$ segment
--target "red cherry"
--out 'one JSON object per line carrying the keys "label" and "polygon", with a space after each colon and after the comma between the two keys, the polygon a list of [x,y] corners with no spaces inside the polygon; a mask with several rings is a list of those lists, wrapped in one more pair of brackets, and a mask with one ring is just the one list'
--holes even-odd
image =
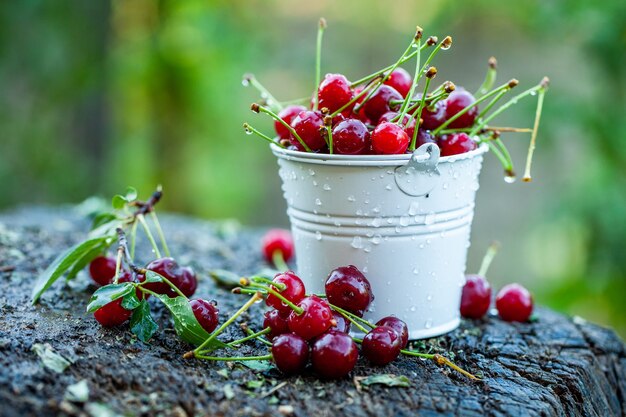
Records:
{"label": "red cherry", "polygon": [[402,68],[396,68],[390,75],[388,79],[384,83],[384,84],[392,87],[400,93],[404,98],[409,93],[413,82],[412,78],[408,72]]}
{"label": "red cherry", "polygon": [[462,316],[467,318],[478,319],[484,316],[487,312],[490,306],[491,300],[491,287],[485,278],[479,275],[466,275],[466,282],[463,288],[462,293],[460,311]]}
{"label": "red cherry", "polygon": [[[472,105],[476,101],[473,95],[467,91],[461,88],[458,88],[450,94],[446,100],[446,119],[450,119],[466,107]],[[473,125],[478,114],[478,106],[473,106],[465,113],[448,125],[451,128],[465,128]]]}
{"label": "red cherry", "polygon": [[363,339],[361,352],[372,364],[381,366],[389,363],[396,359],[400,353],[401,347],[401,339],[398,333],[390,327],[384,326],[380,326],[371,330]]}
{"label": "red cherry", "polygon": [[353,97],[353,92],[350,86],[350,82],[341,74],[326,74],[325,78],[320,84],[318,91],[319,109],[326,107],[331,114],[348,103]]}
{"label": "red cherry", "polygon": [[[327,146],[324,133],[320,129],[324,127],[323,117],[321,113],[317,111],[310,111],[301,111],[292,121],[291,125],[296,132],[300,137],[312,151],[317,151],[322,149]],[[303,152],[304,149],[300,143],[295,137],[291,136],[290,139],[291,143]]]}
{"label": "red cherry", "polygon": [[334,128],[332,132],[333,148],[335,153],[340,154],[348,154],[353,155],[366,153],[369,149],[370,145],[370,134],[364,123],[356,119],[348,119],[343,121],[342,121]]}
{"label": "red cherry", "polygon": [[502,288],[498,293],[496,299],[496,307],[501,318],[506,321],[510,321],[527,322],[531,315],[533,310],[533,300],[531,294],[522,286],[518,284],[509,284]]}
{"label": "red cherry", "polygon": [[132,312],[123,308],[121,305],[123,298],[120,298],[105,305],[94,312],[95,319],[104,327],[112,327],[120,325],[127,321],[131,317]]}
{"label": "red cherry", "polygon": [[471,139],[466,133],[462,132],[458,133],[455,133],[444,135],[440,138],[438,143],[441,152],[441,156],[447,156],[465,153],[473,150],[477,148],[476,142]]}
{"label": "red cherry", "polygon": [[203,299],[195,299],[190,301],[190,305],[192,309],[194,315],[197,320],[201,326],[206,332],[211,333],[217,327],[219,320],[218,314],[218,310],[215,304]]}
{"label": "red cherry", "polygon": [[356,345],[348,334],[331,330],[315,340],[312,346],[311,359],[313,367],[316,373],[325,378],[334,379],[342,378],[348,375],[354,368],[358,358],[358,350]]}
{"label": "red cherry", "polygon": [[291,333],[286,333],[278,336],[273,340],[271,350],[273,359],[278,369],[285,374],[295,374],[304,370],[308,361],[309,355],[309,347],[306,341],[298,335]]}
{"label": "red cherry", "polygon": [[[166,257],[154,260],[147,265],[145,269],[158,273],[167,279],[181,291],[185,296],[190,297],[195,291],[197,287],[197,279],[195,274],[191,268],[181,268],[173,258]],[[165,294],[171,297],[177,297],[176,293],[166,282],[145,283],[144,287],[159,294]]]}
{"label": "red cherry", "polygon": [[420,126],[428,130],[434,130],[446,121],[446,102],[442,100],[435,103],[434,105],[426,107],[422,110],[421,116],[422,122]]}
{"label": "red cherry", "polygon": [[[292,271],[287,271],[283,273],[277,274],[272,281],[278,284],[282,284],[286,287],[282,290],[275,286],[270,287],[278,292],[285,298],[294,304],[299,303],[305,296],[305,287],[301,279]],[[285,304],[279,298],[272,294],[268,294],[266,300],[266,304],[285,314],[291,312],[291,308]]]}
{"label": "red cherry", "polygon": [[[133,276],[129,271],[121,271],[118,279],[118,283],[133,282],[143,282],[146,278],[142,275],[138,275],[136,280]],[[136,295],[139,300],[150,298],[150,294],[144,293],[138,287],[136,290]]]}
{"label": "red cherry", "polygon": [[349,333],[351,325],[351,322],[344,317],[344,316],[334,310],[332,311],[334,319],[336,323],[335,325],[331,326],[331,329],[334,330],[345,333]]}
{"label": "red cherry", "polygon": [[263,328],[271,328],[270,332],[268,334],[268,338],[271,340],[277,336],[289,332],[288,321],[287,323],[288,314],[284,315],[278,310],[273,309],[265,312],[264,315]]}
{"label": "red cherry", "polygon": [[305,311],[298,315],[295,311],[291,311],[288,321],[290,331],[302,337],[306,340],[310,340],[327,331],[334,323],[332,311],[325,301],[316,296],[312,295],[301,300],[297,305]]}
{"label": "red cherry", "polygon": [[[411,115],[406,114],[403,119],[402,125],[409,138],[409,141],[411,141],[413,136],[416,124],[414,119]],[[379,120],[379,123],[389,122],[395,118],[400,114],[394,111],[383,114]],[[396,119],[394,123],[398,120]]]}
{"label": "red cherry", "polygon": [[[372,123],[365,113],[364,106],[359,106],[359,110],[352,115],[362,121],[362,122],[367,125]],[[361,97],[356,100],[354,108],[361,104],[366,97],[367,97],[368,93],[364,93]],[[354,91],[355,97],[363,91],[363,87],[356,87]]]}
{"label": "red cherry", "polygon": [[[390,104],[390,100],[399,101],[403,100],[402,95],[392,87],[382,84],[363,106],[365,114],[371,121],[377,124],[380,117],[385,113],[399,108],[400,104]],[[370,93],[365,93],[366,98]]]}
{"label": "red cherry", "polygon": [[426,143],[436,143],[436,139],[435,138],[429,130],[425,130],[420,128],[418,131],[416,139],[416,148],[417,148]]}
{"label": "red cherry", "polygon": [[284,262],[289,262],[293,256],[294,248],[293,240],[291,234],[288,230],[280,229],[270,229],[263,237],[261,242],[263,255],[268,263],[273,263],[273,256],[276,251],[281,251]]}
{"label": "red cherry", "polygon": [[399,126],[393,123],[384,122],[376,126],[371,136],[372,149],[375,154],[402,154],[406,152],[410,141],[406,132]]}
{"label": "red cherry", "polygon": [[376,326],[385,326],[391,328],[397,332],[400,337],[400,344],[402,350],[407,346],[408,342],[409,335],[408,328],[405,322],[398,318],[393,316],[388,316],[379,320],[376,324]]}
{"label": "red cherry", "polygon": [[109,257],[99,256],[92,260],[89,266],[89,271],[90,275],[94,282],[101,286],[107,285],[111,283],[115,275],[116,265],[116,259]]}
{"label": "red cherry", "polygon": [[[307,109],[303,106],[299,105],[291,105],[286,107],[278,113],[279,118],[286,122],[289,125],[291,125],[292,121],[301,111],[305,111]],[[289,130],[281,123],[278,121],[274,121],[274,127],[278,137],[281,139],[289,139],[291,134]]]}
{"label": "red cherry", "polygon": [[374,299],[370,284],[366,277],[354,265],[351,265],[337,268],[330,273],[325,283],[325,292],[330,303],[361,317]]}

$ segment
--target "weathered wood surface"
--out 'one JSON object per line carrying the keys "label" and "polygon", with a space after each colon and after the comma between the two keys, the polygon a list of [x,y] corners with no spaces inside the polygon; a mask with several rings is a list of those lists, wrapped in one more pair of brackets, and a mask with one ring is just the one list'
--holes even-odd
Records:
{"label": "weathered wood surface", "polygon": [[[624,343],[610,330],[540,308],[537,321],[531,324],[510,324],[493,317],[483,321],[465,321],[461,328],[444,337],[424,341],[427,349],[453,352],[457,363],[484,378],[477,383],[428,362],[406,357],[379,369],[360,360],[353,376],[387,373],[406,375],[413,385],[408,389],[377,386],[359,390],[352,377],[340,381],[324,382],[310,374],[286,379],[275,370],[257,372],[238,366],[183,360],[181,356],[188,348],[176,338],[166,313],[156,306],[156,317],[163,329],[148,346],[134,339],[127,329],[102,330],[84,310],[91,290],[86,276],[80,276],[69,288],[59,281],[36,308],[29,304],[29,293],[36,276],[60,250],[83,238],[88,225],[69,209],[26,208],[0,215],[0,401],[0,416],[105,415],[97,403],[105,404],[109,412],[127,415],[226,415],[245,416],[278,415],[311,416],[483,416],[626,416],[626,357]],[[219,299],[222,316],[232,312],[242,299],[214,286],[206,276],[209,269],[226,268],[243,274],[255,272],[263,263],[257,251],[258,231],[219,232],[215,224],[178,217],[166,217],[163,222],[172,246],[182,263],[191,263],[202,277],[197,295]],[[34,343],[48,343],[58,352],[74,361],[62,375],[43,368],[31,348]],[[77,404],[63,399],[67,387],[83,379],[89,383],[89,403]],[[264,352],[262,345],[251,345],[241,350],[245,355]],[[261,316],[256,309],[247,319],[258,327]]]}

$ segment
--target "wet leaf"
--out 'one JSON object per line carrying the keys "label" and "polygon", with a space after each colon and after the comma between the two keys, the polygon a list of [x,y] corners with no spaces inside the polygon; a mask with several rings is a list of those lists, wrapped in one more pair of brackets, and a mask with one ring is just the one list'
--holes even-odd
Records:
{"label": "wet leaf", "polygon": [[136,189],[134,187],[128,186],[126,189],[125,193],[125,197],[126,201],[130,202],[136,200],[138,195],[138,193]]}
{"label": "wet leaf", "polygon": [[93,293],[87,308],[87,312],[93,312],[109,303],[125,296],[136,290],[132,283],[123,283],[121,284],[112,284],[101,287]]}
{"label": "wet leaf", "polygon": [[47,269],[43,273],[39,275],[32,292],[32,303],[35,304],[38,300],[43,292],[47,290],[52,284],[88,253],[94,249],[106,243],[108,238],[104,237],[96,237],[73,246],[57,257]]}
{"label": "wet leaf", "polygon": [[104,213],[100,213],[94,217],[92,223],[91,230],[97,229],[99,227],[103,225],[111,222],[117,220],[117,216],[115,214],[106,212]]}
{"label": "wet leaf", "polygon": [[130,328],[133,334],[137,336],[139,340],[145,343],[151,338],[158,329],[158,326],[151,316],[149,304],[146,300],[142,300],[138,307],[133,312],[130,322]]}
{"label": "wet leaf", "polygon": [[378,375],[373,375],[359,378],[358,380],[361,386],[366,387],[373,385],[384,385],[390,387],[411,387],[411,382],[408,377],[403,375],[385,374],[380,374]]}
{"label": "wet leaf", "polygon": [[223,388],[224,396],[225,394],[226,399],[230,400],[234,398],[235,396],[234,390],[230,384],[226,384]]}
{"label": "wet leaf", "polygon": [[76,277],[76,275],[90,263],[94,259],[104,253],[108,245],[106,241],[103,244],[92,249],[92,250],[85,253],[83,255],[72,267],[69,271],[66,276],[66,280],[70,280]]}
{"label": "wet leaf", "polygon": [[71,363],[68,359],[55,352],[49,344],[34,344],[31,349],[34,352],[38,355],[41,360],[43,366],[57,373],[62,373]]}
{"label": "wet leaf", "polygon": [[112,198],[112,207],[117,210],[122,209],[125,205],[127,202],[125,196],[119,195],[120,194],[116,195]]}
{"label": "wet leaf", "polygon": [[145,275],[145,281],[142,282],[144,283],[159,282],[163,282],[163,277],[159,274],[153,271],[148,270]]}
{"label": "wet leaf", "polygon": [[137,296],[136,291],[133,291],[123,297],[122,304],[121,304],[124,309],[129,310],[134,310],[138,307],[140,306],[140,301],[138,297]]}
{"label": "wet leaf", "polygon": [[273,362],[262,360],[246,360],[244,361],[238,361],[237,364],[242,365],[248,368],[259,372],[263,372],[268,371],[274,368]]}
{"label": "wet leaf", "polygon": [[88,401],[89,397],[89,388],[86,380],[82,380],[74,384],[68,386],[65,391],[64,399],[72,402],[83,403]]}
{"label": "wet leaf", "polygon": [[262,387],[265,383],[265,379],[263,377],[262,379],[252,380],[246,382],[246,387],[249,389],[257,389]]}
{"label": "wet leaf", "polygon": [[209,271],[209,275],[216,284],[224,288],[231,289],[240,286],[240,276],[233,272],[227,270],[221,269],[217,269]]}

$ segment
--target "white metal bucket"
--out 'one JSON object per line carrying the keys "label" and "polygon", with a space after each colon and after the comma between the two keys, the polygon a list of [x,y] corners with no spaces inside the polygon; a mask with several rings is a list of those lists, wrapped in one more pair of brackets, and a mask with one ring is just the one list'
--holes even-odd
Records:
{"label": "white metal bucket", "polygon": [[423,145],[414,155],[371,155],[359,156],[316,154],[286,150],[272,145],[272,151],[277,157],[296,251],[297,269],[309,292],[323,293],[325,280],[332,269],[349,264],[357,266],[370,281],[375,299],[364,317],[375,321],[387,315],[395,315],[407,323],[411,340],[442,335],[456,328],[460,322],[459,306],[465,271],[467,251],[470,244],[470,228],[473,217],[475,194],[479,187],[478,178],[486,145],[464,154],[438,158],[439,150],[435,145]]}

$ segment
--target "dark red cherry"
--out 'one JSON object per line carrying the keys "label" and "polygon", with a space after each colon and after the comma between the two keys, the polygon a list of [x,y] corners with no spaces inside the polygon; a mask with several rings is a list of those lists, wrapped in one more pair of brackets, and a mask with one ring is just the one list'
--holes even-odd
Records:
{"label": "dark red cherry", "polygon": [[[121,271],[118,279],[118,283],[133,282],[143,282],[146,278],[142,275],[137,275],[137,279],[128,271]],[[150,294],[144,293],[138,287],[136,290],[136,295],[139,300],[150,298]]]}
{"label": "dark red cherry", "polygon": [[[365,113],[364,106],[359,106],[365,99],[369,93],[365,92],[360,98],[356,100],[355,105],[353,109],[353,116],[362,121],[362,122],[367,125],[372,123]],[[354,89],[354,95],[356,96],[363,91],[363,87],[359,86]],[[358,111],[354,112],[354,108],[358,105],[359,107]]]}
{"label": "dark red cherry", "polygon": [[89,271],[90,275],[94,282],[101,286],[107,285],[111,283],[114,277],[116,268],[116,259],[114,258],[102,256],[99,256],[92,260],[89,266]]}
{"label": "dark red cherry", "polygon": [[438,143],[441,152],[441,156],[447,156],[466,153],[477,148],[477,144],[464,132],[455,133],[444,135],[439,139]]}
{"label": "dark red cherry", "polygon": [[331,326],[331,329],[345,333],[349,333],[351,325],[351,322],[344,317],[344,316],[339,313],[335,311],[332,311],[334,319],[336,323],[335,325]]}
{"label": "dark red cherry", "polygon": [[352,265],[337,268],[330,273],[325,283],[325,292],[328,299],[328,302],[361,317],[374,298],[370,284],[366,277],[354,265]]}
{"label": "dark red cherry", "polygon": [[[319,111],[308,111],[301,111],[293,120],[291,125],[296,132],[312,151],[317,151],[322,149],[327,146],[324,133],[319,129],[324,127],[323,116]],[[290,140],[292,144],[302,151],[305,150],[298,140],[291,135]]]}
{"label": "dark red cherry", "polygon": [[327,331],[335,323],[331,309],[325,301],[316,296],[312,295],[301,300],[297,305],[304,310],[300,315],[293,311],[291,312],[288,319],[288,323],[290,331],[300,336],[306,340],[310,340]]}
{"label": "dark red cherry", "polygon": [[316,373],[324,378],[333,379],[338,379],[347,376],[355,367],[358,357],[358,350],[356,345],[350,336],[341,332],[330,330],[315,340],[312,346],[311,353],[311,359],[312,365]]}
{"label": "dark red cherry", "polygon": [[268,263],[273,263],[273,259],[274,253],[278,251],[282,253],[283,260],[288,263],[294,255],[294,246],[291,234],[288,230],[280,229],[270,229],[263,237],[261,243],[263,255]]}
{"label": "dark red cherry", "polygon": [[[390,111],[398,109],[401,105],[389,103],[392,101],[399,101],[403,100],[402,95],[392,87],[382,84],[363,106],[365,115],[374,123],[378,124],[378,121],[382,115]],[[365,98],[370,94],[366,93]]]}
{"label": "dark red cherry", "polygon": [[381,366],[390,363],[399,356],[401,348],[401,339],[398,333],[390,327],[384,326],[380,326],[371,330],[363,339],[361,352],[372,364]]}
{"label": "dark red cherry", "polygon": [[192,309],[194,315],[197,320],[201,326],[206,332],[211,333],[217,327],[219,320],[218,314],[218,310],[215,304],[206,300],[202,299],[195,299],[190,301],[190,305]]}
{"label": "dark red cherry", "polygon": [[[197,279],[195,274],[191,268],[181,268],[173,258],[165,257],[150,262],[146,267],[147,270],[153,271],[161,275],[167,279],[182,292],[185,296],[190,297],[195,291],[197,287]],[[165,294],[171,297],[177,297],[176,292],[165,282],[145,283],[144,287],[159,294]]]}
{"label": "dark red cherry", "polygon": [[462,293],[460,311],[462,316],[466,318],[478,319],[484,316],[487,312],[490,306],[491,300],[491,287],[485,278],[479,275],[466,275],[466,282],[463,288]]}
{"label": "dark red cherry", "polygon": [[270,328],[270,332],[268,334],[268,338],[271,340],[277,336],[289,332],[289,329],[287,319],[289,314],[285,315],[278,310],[273,309],[265,312],[264,315],[263,328]]}
{"label": "dark red cherry", "polygon": [[285,374],[295,374],[303,371],[307,364],[309,357],[309,347],[307,342],[301,337],[292,333],[286,333],[278,336],[273,340],[271,350],[273,359],[278,369]]}
{"label": "dark red cherry", "polygon": [[176,286],[180,289],[183,294],[188,297],[192,296],[195,292],[197,288],[197,278],[195,273],[191,267],[182,267],[182,274]]}
{"label": "dark red cherry", "polygon": [[112,327],[120,325],[127,321],[132,314],[132,312],[123,308],[121,304],[123,299],[122,297],[105,305],[94,312],[95,319],[104,327]]}
{"label": "dark red cherry", "polygon": [[533,300],[531,294],[523,286],[514,283],[504,286],[498,293],[496,299],[496,307],[501,318],[506,321],[527,322],[531,315],[533,310]]}
{"label": "dark red cherry", "polygon": [[[465,108],[465,107],[470,106],[476,101],[473,95],[467,91],[461,88],[457,88],[451,93],[446,100],[446,119],[448,120]],[[478,114],[478,106],[473,106],[465,113],[448,125],[451,129],[471,127],[474,123]]]}
{"label": "dark red cherry", "polygon": [[[281,290],[280,287],[272,286],[273,289],[281,294],[285,298],[294,304],[299,303],[305,296],[305,287],[301,279],[292,271],[285,271],[287,272],[277,274],[272,281],[278,284],[283,284],[285,288]],[[280,311],[284,314],[291,312],[291,308],[273,294],[268,294],[266,301],[267,305]]]}
{"label": "dark red cherry", "polygon": [[341,122],[334,128],[332,132],[333,148],[335,153],[340,154],[351,154],[349,155],[363,154],[368,152],[370,147],[370,134],[364,123],[356,119],[348,119]]}
{"label": "dark red cherry", "polygon": [[427,130],[434,130],[446,121],[446,102],[442,100],[437,102],[433,105],[426,107],[422,110],[421,116],[422,122],[420,127],[422,127]]}
{"label": "dark red cherry", "polygon": [[393,123],[384,122],[376,126],[371,135],[372,149],[374,154],[402,154],[406,152],[410,141],[409,137],[403,129],[397,125]]}
{"label": "dark red cherry", "polygon": [[[291,105],[286,107],[278,113],[278,116],[290,126],[293,120],[301,111],[305,111],[307,109],[303,106],[299,105]],[[291,135],[289,130],[281,123],[278,121],[274,121],[274,126],[277,136],[281,139],[289,139]]]}
{"label": "dark red cherry", "polygon": [[404,97],[406,97],[410,90],[413,82],[412,78],[408,72],[402,68],[396,68],[390,75],[388,79],[384,83],[384,84],[392,87],[400,93]]}
{"label": "dark red cherry", "polygon": [[408,328],[405,322],[398,318],[394,316],[388,316],[379,320],[376,324],[376,326],[385,326],[391,328],[397,332],[400,337],[400,344],[402,350],[407,346],[408,342],[409,335]]}
{"label": "dark red cherry", "polygon": [[341,74],[326,74],[325,78],[320,84],[318,91],[319,109],[326,108],[332,113],[344,106],[353,98],[353,92],[350,86],[350,82]]}
{"label": "dark red cherry", "polygon": [[[411,115],[406,114],[403,119],[402,126],[409,138],[409,142],[411,141],[413,136],[416,124],[414,119]],[[395,124],[399,118],[399,113],[394,111],[383,114],[379,120],[379,123],[389,122],[393,119]]]}

